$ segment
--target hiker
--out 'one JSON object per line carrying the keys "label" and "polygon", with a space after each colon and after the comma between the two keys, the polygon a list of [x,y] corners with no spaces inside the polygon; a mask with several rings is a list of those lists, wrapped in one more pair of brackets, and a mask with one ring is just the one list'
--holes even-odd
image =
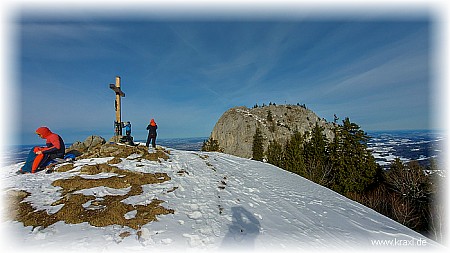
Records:
{"label": "hiker", "polygon": [[153,148],[156,148],[156,140],[157,134],[156,129],[157,131],[157,126],[154,120],[155,119],[151,119],[150,124],[148,125],[146,129],[149,131],[148,134],[146,145],[146,147],[149,147],[150,140]]}
{"label": "hiker", "polygon": [[129,138],[131,135],[131,123],[128,121],[125,126],[126,136]]}
{"label": "hiker", "polygon": [[43,139],[46,139],[46,147],[34,147],[30,152],[28,156],[25,164],[18,172],[23,174],[26,173],[35,173],[45,168],[52,159],[57,158],[64,158],[65,150],[65,145],[63,139],[58,135],[50,131],[50,129],[46,127],[40,127],[36,130],[36,134]]}
{"label": "hiker", "polygon": [[121,140],[127,143],[132,146],[136,146],[135,145],[133,141],[133,137],[131,135],[131,124],[129,121],[125,124],[125,128],[126,136]]}

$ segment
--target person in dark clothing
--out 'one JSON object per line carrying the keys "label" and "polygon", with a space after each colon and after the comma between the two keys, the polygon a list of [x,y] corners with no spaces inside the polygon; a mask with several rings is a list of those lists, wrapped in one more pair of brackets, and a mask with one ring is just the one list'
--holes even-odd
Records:
{"label": "person in dark clothing", "polygon": [[40,127],[36,130],[36,134],[43,139],[46,139],[46,147],[34,147],[30,152],[28,156],[27,160],[25,164],[19,171],[19,173],[34,173],[39,171],[43,169],[48,162],[55,158],[64,158],[65,152],[65,145],[63,140],[60,136],[56,134],[51,132],[47,127]]}
{"label": "person in dark clothing", "polygon": [[131,123],[128,121],[125,126],[126,135],[127,137],[131,137]]}
{"label": "person in dark clothing", "polygon": [[123,126],[125,127],[126,137],[125,135],[122,139],[122,141],[129,144],[130,145],[135,146],[134,142],[133,141],[133,137],[131,135],[131,124],[129,121]]}
{"label": "person in dark clothing", "polygon": [[156,129],[157,131],[157,125],[154,120],[155,119],[151,119],[150,124],[147,126],[148,134],[146,145],[148,148],[151,141],[151,143],[153,148],[156,148],[156,140],[157,134]]}

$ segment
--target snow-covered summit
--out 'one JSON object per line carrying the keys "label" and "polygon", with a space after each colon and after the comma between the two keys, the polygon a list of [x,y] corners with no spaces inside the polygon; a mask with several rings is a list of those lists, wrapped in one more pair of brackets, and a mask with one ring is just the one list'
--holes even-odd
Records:
{"label": "snow-covered summit", "polygon": [[[2,246],[7,252],[28,251],[81,251],[96,252],[115,251],[119,252],[178,251],[205,251],[240,250],[257,252],[277,250],[297,252],[316,249],[336,250],[361,249],[385,250],[390,249],[443,249],[440,245],[404,226],[364,206],[299,176],[268,164],[219,153],[183,151],[168,149],[170,155],[168,160],[149,161],[134,154],[116,161],[114,166],[122,170],[143,173],[166,173],[171,179],[166,180],[159,176],[160,182],[143,185],[141,193],[125,198],[122,202],[135,207],[157,200],[163,201],[160,205],[168,210],[174,210],[157,216],[157,221],[151,221],[136,228],[120,225],[94,226],[87,222],[70,224],[62,220],[47,227],[26,227],[19,221],[2,220]],[[85,180],[122,176],[116,171],[102,171],[89,175],[81,175],[81,171],[89,165],[105,164],[114,157],[77,160],[70,171],[63,172],[14,175],[22,163],[2,168],[1,187],[4,195],[13,190],[23,190],[32,194],[24,199],[38,210],[45,210],[49,215],[63,209],[62,205],[51,205],[62,198],[62,189],[51,184],[57,180],[79,177]],[[110,195],[126,195],[132,186],[116,189],[109,187],[96,186],[72,193],[92,196],[96,199],[103,199]],[[136,219],[138,211],[132,210],[123,215],[128,220]],[[90,208],[95,200],[91,199],[82,208]]]}

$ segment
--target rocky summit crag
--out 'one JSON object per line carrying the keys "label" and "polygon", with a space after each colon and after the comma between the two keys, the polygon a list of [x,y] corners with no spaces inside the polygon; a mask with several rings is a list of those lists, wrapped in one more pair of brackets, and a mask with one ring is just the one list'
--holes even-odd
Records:
{"label": "rocky summit crag", "polygon": [[148,148],[144,145],[134,145],[134,146],[118,143],[113,142],[114,138],[112,138],[107,143],[104,138],[100,136],[91,136],[87,137],[84,142],[78,141],[73,144],[67,149],[67,153],[71,153],[76,155],[78,159],[94,158],[109,157],[113,157],[116,161],[120,162],[120,158],[126,158],[131,155],[134,154],[138,155],[138,157],[152,161],[157,161],[161,158],[167,161],[169,152],[164,149],[159,147],[154,150],[154,152],[150,153]]}
{"label": "rocky summit crag", "polygon": [[266,151],[270,141],[274,140],[284,145],[291,137],[296,132],[304,133],[313,129],[316,123],[321,127],[323,127],[325,136],[329,139],[333,139],[334,135],[333,131],[334,125],[319,117],[312,111],[300,105],[268,105],[270,106],[257,107],[251,109],[243,106],[231,108],[223,114],[215,125],[211,134],[210,138],[218,141],[220,147],[224,153],[230,154],[245,158],[252,158],[252,153],[253,137],[258,127],[260,129],[264,140],[263,145]]}

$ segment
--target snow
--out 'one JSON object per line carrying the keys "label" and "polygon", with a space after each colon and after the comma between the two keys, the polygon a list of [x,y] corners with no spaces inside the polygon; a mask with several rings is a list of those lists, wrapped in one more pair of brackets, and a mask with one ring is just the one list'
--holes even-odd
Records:
{"label": "snow", "polygon": [[[268,164],[219,153],[184,151],[170,149],[170,159],[166,161],[154,161],[130,159],[124,159],[116,166],[122,169],[151,173],[161,172],[169,175],[172,179],[159,184],[144,185],[142,194],[124,199],[125,203],[136,205],[150,202],[156,198],[165,202],[161,206],[175,210],[174,214],[158,216],[158,220],[144,225],[137,231],[131,228],[117,225],[102,227],[93,227],[87,223],[69,224],[60,221],[44,229],[28,227],[17,221],[2,220],[2,246],[6,252],[26,251],[89,252],[148,252],[154,250],[165,252],[178,251],[190,252],[229,251],[239,250],[261,252],[282,250],[296,252],[308,250],[362,250],[410,249],[443,250],[442,246],[402,225],[330,190],[301,177]],[[107,157],[75,161],[73,171],[48,174],[43,173],[19,175],[14,174],[22,164],[16,164],[2,168],[1,186],[3,194],[12,189],[21,189],[34,193],[26,199],[38,210],[45,210],[49,213],[57,212],[61,207],[49,205],[61,198],[60,188],[50,185],[55,180],[74,176],[83,165],[107,162]],[[79,191],[84,194],[99,197],[110,195],[126,195],[130,188],[114,189],[106,187],[97,187]],[[132,211],[125,214],[126,219],[133,219],[137,212]],[[111,173],[100,173],[97,177],[110,177]],[[393,246],[373,245],[378,243],[393,243]],[[123,232],[128,232],[131,236],[123,237]],[[91,203],[85,203],[87,209]]]}
{"label": "snow", "polygon": [[250,110],[247,109],[247,110],[236,108],[236,112],[243,114],[244,116],[251,117],[255,118],[261,125],[266,126],[266,120],[262,119],[258,116],[254,114],[251,113]]}

